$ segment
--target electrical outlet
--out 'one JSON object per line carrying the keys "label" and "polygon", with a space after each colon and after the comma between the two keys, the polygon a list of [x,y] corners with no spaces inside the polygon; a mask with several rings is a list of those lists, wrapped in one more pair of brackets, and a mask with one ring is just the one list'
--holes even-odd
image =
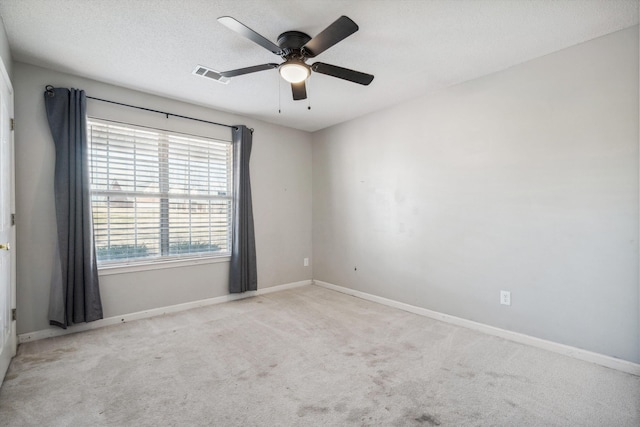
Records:
{"label": "electrical outlet", "polygon": [[305,267],[309,266],[309,258],[304,258],[303,260],[303,264]]}
{"label": "electrical outlet", "polygon": [[510,306],[511,304],[511,296],[509,291],[500,291],[500,304]]}

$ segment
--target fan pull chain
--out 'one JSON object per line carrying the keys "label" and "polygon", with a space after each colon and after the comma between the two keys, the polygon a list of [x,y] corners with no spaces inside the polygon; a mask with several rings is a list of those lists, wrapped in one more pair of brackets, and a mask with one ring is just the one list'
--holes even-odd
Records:
{"label": "fan pull chain", "polygon": [[307,96],[308,106],[308,110],[311,110],[310,99],[311,99],[310,86],[312,85],[308,84],[311,80],[311,76],[310,75],[307,79]]}
{"label": "fan pull chain", "polygon": [[279,74],[277,74],[278,82],[278,98],[279,114],[281,114],[281,79]]}

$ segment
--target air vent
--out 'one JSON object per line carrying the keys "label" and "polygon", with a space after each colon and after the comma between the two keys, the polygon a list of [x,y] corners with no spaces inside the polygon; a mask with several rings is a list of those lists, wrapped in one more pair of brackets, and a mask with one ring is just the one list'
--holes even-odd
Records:
{"label": "air vent", "polygon": [[229,83],[229,79],[222,76],[216,71],[199,65],[194,69],[193,74],[201,76],[212,79],[220,83],[225,84]]}

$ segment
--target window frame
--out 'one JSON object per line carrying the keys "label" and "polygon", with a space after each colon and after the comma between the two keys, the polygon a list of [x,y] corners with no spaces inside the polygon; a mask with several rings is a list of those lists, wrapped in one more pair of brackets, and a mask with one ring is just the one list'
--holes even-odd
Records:
{"label": "window frame", "polygon": [[[134,129],[148,130],[162,135],[161,139],[164,143],[164,151],[169,149],[171,136],[202,139],[227,145],[228,160],[226,170],[228,191],[226,195],[212,195],[196,197],[192,194],[171,194],[168,187],[169,177],[168,167],[169,157],[165,158],[165,172],[158,164],[158,191],[159,205],[168,215],[170,202],[175,199],[194,200],[225,200],[229,203],[227,222],[226,251],[174,254],[98,261],[98,269],[101,275],[117,274],[129,272],[181,267],[193,265],[226,262],[230,261],[233,223],[233,157],[234,153],[232,141],[217,137],[206,136],[180,131],[172,130],[108,119],[96,116],[87,116],[88,158],[90,180],[89,185],[89,195],[91,202],[93,220],[93,195],[108,196],[113,195],[113,190],[94,189],[91,179],[91,172],[93,167],[91,123],[95,123],[99,125],[114,125]],[[170,232],[168,216],[164,216],[161,220],[165,227],[159,223],[157,232],[162,246],[158,248],[160,252],[167,250],[170,242],[168,236]],[[149,194],[139,191],[129,191],[124,194],[135,197],[144,196],[148,198]],[[162,149],[159,142],[158,152]],[[161,190],[164,184],[166,191]]]}

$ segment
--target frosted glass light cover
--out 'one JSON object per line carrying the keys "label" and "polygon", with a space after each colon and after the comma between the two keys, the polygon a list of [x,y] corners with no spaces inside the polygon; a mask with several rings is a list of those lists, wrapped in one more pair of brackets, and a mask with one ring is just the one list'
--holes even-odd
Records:
{"label": "frosted glass light cover", "polygon": [[279,69],[280,74],[285,80],[291,83],[299,83],[307,79],[310,75],[310,71],[308,67],[300,63],[289,62],[282,65]]}

